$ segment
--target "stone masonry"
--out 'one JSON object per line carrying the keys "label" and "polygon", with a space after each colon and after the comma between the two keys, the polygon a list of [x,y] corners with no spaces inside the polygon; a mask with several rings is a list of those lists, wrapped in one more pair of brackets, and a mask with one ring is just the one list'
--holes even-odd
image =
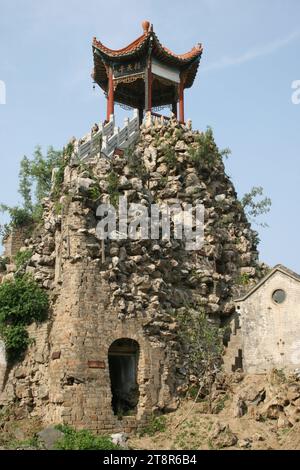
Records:
{"label": "stone masonry", "polygon": [[28,237],[28,227],[24,227],[24,228],[13,229],[11,235],[10,233],[4,242],[4,257],[11,257],[15,256],[22,246],[24,246],[24,242]]}
{"label": "stone masonry", "polygon": [[[129,156],[117,154],[109,161],[103,155],[84,165],[74,158],[66,168],[59,204],[50,198],[44,201],[44,226],[36,236],[26,240],[24,248],[34,251],[26,269],[49,293],[52,302],[48,321],[41,325],[31,325],[28,331],[35,340],[19,364],[7,365],[0,404],[8,404],[17,400],[32,416],[41,417],[45,423],[64,423],[101,432],[128,431],[143,426],[152,412],[173,410],[177,408],[180,387],[190,381],[189,359],[183,355],[177,333],[176,312],[185,310],[187,305],[205,310],[210,319],[218,324],[234,312],[233,294],[236,281],[243,271],[253,278],[258,274],[256,238],[249,225],[230,179],[226,176],[222,160],[214,143],[210,142],[208,151],[212,156],[195,161],[190,150],[199,148],[201,134],[171,118],[169,123],[142,125],[140,139]],[[203,203],[205,207],[205,243],[200,251],[187,252],[183,240],[118,240],[102,242],[96,238],[96,211],[99,204],[110,200],[117,195],[126,195],[129,202],[139,202],[149,209],[150,203]],[[118,339],[135,340],[139,346],[137,377],[139,392],[138,403],[133,413],[120,419],[112,410],[112,393],[108,355],[109,347]]]}
{"label": "stone masonry", "polygon": [[[268,372],[274,369],[288,369],[292,371],[300,368],[300,307],[300,276],[279,264],[257,285],[244,296],[236,301],[238,315],[240,319],[240,347],[243,357],[243,370],[249,374],[259,374]],[[278,291],[282,293],[282,298],[278,303],[276,295]]]}

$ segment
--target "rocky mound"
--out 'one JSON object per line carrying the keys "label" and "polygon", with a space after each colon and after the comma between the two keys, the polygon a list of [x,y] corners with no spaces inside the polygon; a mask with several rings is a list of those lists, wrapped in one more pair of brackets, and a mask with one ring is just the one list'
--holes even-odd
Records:
{"label": "rocky mound", "polygon": [[[72,402],[72,387],[81,387],[89,382],[86,371],[74,359],[75,355],[84,361],[95,349],[93,334],[97,334],[97,341],[110,337],[117,329],[134,332],[140,329],[153,348],[161,347],[166,355],[161,370],[162,384],[157,406],[161,409],[173,409],[178,386],[189,381],[189,359],[182,356],[177,334],[176,314],[190,308],[202,310],[217,324],[234,312],[233,300],[240,277],[246,274],[251,281],[259,275],[257,244],[257,234],[251,230],[232,183],[225,173],[222,157],[213,139],[211,131],[204,133],[196,132],[174,120],[167,123],[157,123],[141,128],[140,139],[132,150],[124,154],[118,151],[111,160],[102,155],[90,162],[81,162],[75,154],[66,165],[59,200],[45,199],[43,220],[34,237],[27,239],[21,251],[29,250],[33,253],[22,269],[33,276],[50,293],[51,309],[49,320],[44,324],[30,327],[30,333],[35,339],[22,361],[8,370],[1,402],[8,403],[17,399],[33,413],[39,416],[61,417],[61,404]],[[152,204],[177,204],[183,208],[188,204],[203,204],[205,209],[204,244],[199,251],[186,251],[185,240],[170,239],[142,240],[119,239],[102,242],[97,238],[96,229],[99,219],[96,214],[100,204],[110,202],[116,206],[121,195],[127,197],[128,203],[141,203],[149,214]],[[75,411],[67,404],[63,415],[79,423],[83,405],[79,404]],[[60,358],[61,351],[66,351],[67,363],[60,369],[54,367],[54,361]],[[16,268],[10,264],[10,273],[2,275],[3,280],[11,278]]]}

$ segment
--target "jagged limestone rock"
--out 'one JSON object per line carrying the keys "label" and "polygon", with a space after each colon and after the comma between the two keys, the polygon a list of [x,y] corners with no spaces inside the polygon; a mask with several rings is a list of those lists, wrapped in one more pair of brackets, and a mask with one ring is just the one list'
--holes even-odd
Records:
{"label": "jagged limestone rock", "polygon": [[[182,353],[177,331],[176,312],[188,305],[195,309],[203,309],[216,324],[224,317],[231,315],[237,278],[242,272],[254,278],[257,267],[256,237],[249,224],[238,200],[232,183],[225,173],[221,157],[194,159],[192,150],[199,146],[199,134],[171,119],[169,124],[142,127],[139,141],[129,157],[117,155],[109,162],[104,156],[82,166],[78,162],[66,167],[59,212],[56,203],[49,198],[44,200],[43,226],[24,244],[34,252],[26,269],[51,295],[50,319],[42,325],[30,325],[29,332],[34,339],[21,364],[9,368],[0,401],[6,405],[17,397],[30,414],[43,418],[44,424],[65,423],[100,431],[129,431],[143,426],[154,409],[165,410],[174,409],[179,390],[190,382],[189,358]],[[96,211],[99,204],[114,201],[121,195],[127,197],[130,202],[142,203],[148,211],[151,204],[203,204],[205,208],[204,246],[198,251],[186,251],[184,240],[134,240],[118,238],[103,242],[96,237]],[[128,338],[140,345],[137,359],[139,402],[132,416],[124,417],[121,422],[113,412],[110,376],[109,349],[113,342],[121,338]]]}

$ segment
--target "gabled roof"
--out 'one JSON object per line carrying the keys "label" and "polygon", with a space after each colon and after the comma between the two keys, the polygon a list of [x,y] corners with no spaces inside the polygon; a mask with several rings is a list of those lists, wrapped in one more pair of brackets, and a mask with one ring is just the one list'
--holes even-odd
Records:
{"label": "gabled roof", "polygon": [[237,299],[235,299],[235,302],[241,302],[245,300],[250,296],[257,290],[269,279],[277,272],[279,272],[297,281],[298,282],[300,282],[300,275],[280,264],[278,264],[257,284],[251,289],[243,296]]}

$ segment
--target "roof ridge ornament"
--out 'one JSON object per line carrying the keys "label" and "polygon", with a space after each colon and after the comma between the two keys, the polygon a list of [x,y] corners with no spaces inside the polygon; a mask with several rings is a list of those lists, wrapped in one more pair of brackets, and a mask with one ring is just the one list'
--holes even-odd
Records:
{"label": "roof ridge ornament", "polygon": [[142,27],[145,35],[149,33],[151,30],[151,24],[148,20],[144,20],[142,23]]}

